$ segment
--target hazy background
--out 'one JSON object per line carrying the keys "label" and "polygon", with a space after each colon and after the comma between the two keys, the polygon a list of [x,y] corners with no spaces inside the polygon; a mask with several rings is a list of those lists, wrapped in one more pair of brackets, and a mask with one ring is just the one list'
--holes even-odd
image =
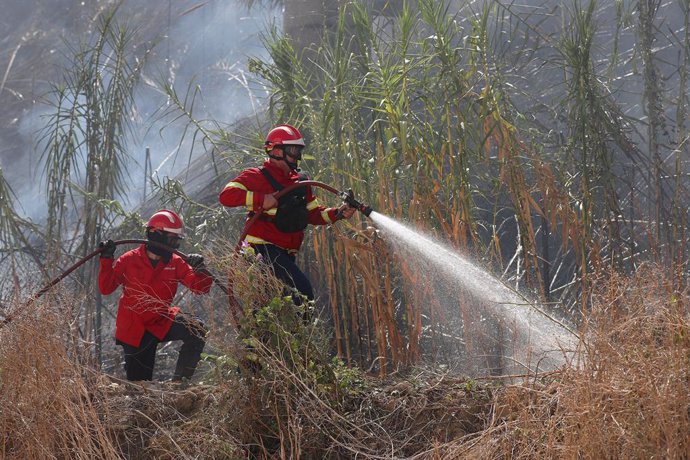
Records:
{"label": "hazy background", "polygon": [[[136,28],[144,41],[137,47],[141,52],[155,44],[144,71],[144,79],[136,94],[136,112],[131,137],[128,141],[129,151],[135,162],[127,166],[131,183],[127,204],[138,204],[143,196],[145,151],[150,146],[151,166],[159,178],[176,175],[188,164],[190,149],[180,145],[182,127],[159,115],[168,103],[159,86],[161,82],[171,82],[182,96],[191,86],[198,85],[202,93],[195,106],[195,116],[229,124],[260,109],[265,92],[252,83],[246,72],[248,56],[265,56],[259,34],[274,25],[280,28],[279,9],[265,5],[249,9],[233,1],[143,0],[127,0],[121,3],[118,19]],[[90,0],[3,0],[0,30],[0,73],[3,77],[0,94],[3,109],[0,113],[0,167],[18,198],[19,211],[34,219],[39,219],[46,214],[45,201],[40,195],[42,188],[39,162],[41,151],[36,135],[46,121],[42,116],[51,110],[43,101],[52,84],[59,84],[64,67],[69,64],[72,53],[68,45],[75,48],[92,38],[94,12],[107,2]]]}

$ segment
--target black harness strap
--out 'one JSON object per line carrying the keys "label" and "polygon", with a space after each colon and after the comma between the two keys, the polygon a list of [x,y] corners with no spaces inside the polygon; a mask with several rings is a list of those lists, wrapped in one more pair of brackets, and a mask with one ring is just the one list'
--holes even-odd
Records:
{"label": "black harness strap", "polygon": [[278,191],[282,190],[284,187],[263,167],[259,169],[261,172],[275,190]]}
{"label": "black harness strap", "polygon": [[[279,183],[264,167],[258,168],[262,174],[276,191],[282,190],[285,187]],[[270,222],[274,222],[274,217],[262,213],[258,218],[260,220]],[[298,180],[301,181],[308,180],[308,176],[305,174],[300,174]],[[250,218],[254,216],[254,211],[250,211],[246,217]]]}

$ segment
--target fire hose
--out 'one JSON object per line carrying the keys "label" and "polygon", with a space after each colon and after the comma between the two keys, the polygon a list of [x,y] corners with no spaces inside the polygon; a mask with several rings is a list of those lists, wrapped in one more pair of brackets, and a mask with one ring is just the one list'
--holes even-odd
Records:
{"label": "fire hose", "polygon": [[[276,192],[273,196],[277,200],[298,188],[310,186],[318,187],[326,190],[342,198],[345,203],[361,212],[368,217],[372,212],[372,208],[362,203],[355,199],[353,191],[350,189],[342,192],[324,183],[310,180],[306,180],[291,184]],[[243,242],[252,226],[261,215],[264,209],[260,205],[254,212],[252,216],[247,219],[244,225],[239,239],[235,248],[237,254],[240,250]],[[228,298],[231,311],[234,319],[237,320],[237,315],[242,313],[242,308],[233,293],[233,287],[232,280],[228,279]]]}
{"label": "fire hose", "polygon": [[[368,217],[372,211],[371,207],[362,203],[355,199],[353,191],[350,189],[342,192],[324,183],[311,180],[307,180],[288,185],[284,188],[273,195],[277,200],[296,189],[302,187],[312,186],[324,189],[342,198],[345,203],[361,212]],[[246,221],[236,247],[236,251],[240,248],[242,243],[247,235],[249,230],[264,211],[262,206],[255,210],[253,216]]]}
{"label": "fire hose", "polygon": [[[312,186],[322,188],[341,197],[347,204],[368,216],[372,213],[372,208],[356,200],[351,189],[342,192],[324,183],[309,180],[292,184],[274,194],[276,200],[300,187]],[[26,304],[28,306],[37,300],[54,286],[91,259],[102,252],[104,248],[99,248],[80,259],[30,297]],[[200,271],[211,278],[216,285],[228,296],[231,314],[236,327],[239,327],[239,319],[242,309],[232,292],[231,282],[229,288],[224,285],[210,272],[205,268]],[[115,245],[132,244],[148,244],[176,254],[186,261],[188,256],[182,252],[158,242],[138,239],[115,240]],[[261,207],[255,211],[254,215],[245,222],[236,250],[238,251],[249,230],[264,210]],[[9,315],[0,322],[0,328],[13,320],[14,315]]]}
{"label": "fire hose", "polygon": [[[69,275],[88,261],[102,252],[104,248],[99,248],[80,259],[74,264],[65,270],[29,298],[26,303],[27,306],[33,303],[53,287]],[[162,243],[138,239],[126,239],[114,241],[114,245],[133,244],[149,244],[155,247],[174,253],[182,258],[186,261],[188,256],[182,252],[172,248]],[[199,271],[210,277],[213,281],[226,295],[230,295],[229,290],[210,272],[205,268]],[[0,327],[12,321],[14,315],[10,315],[0,322]]]}

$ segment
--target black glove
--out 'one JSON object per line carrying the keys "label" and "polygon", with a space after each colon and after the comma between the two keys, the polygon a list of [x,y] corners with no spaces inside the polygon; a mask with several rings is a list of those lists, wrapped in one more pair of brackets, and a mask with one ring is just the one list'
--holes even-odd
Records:
{"label": "black glove", "polygon": [[114,258],[114,254],[116,249],[116,246],[113,240],[108,239],[107,241],[102,241],[99,243],[99,247],[101,250],[100,254],[100,258],[106,258],[110,259]]}
{"label": "black glove", "polygon": [[199,271],[204,269],[205,267],[204,262],[204,258],[202,255],[198,254],[189,254],[186,259],[187,263],[191,266],[194,271]]}

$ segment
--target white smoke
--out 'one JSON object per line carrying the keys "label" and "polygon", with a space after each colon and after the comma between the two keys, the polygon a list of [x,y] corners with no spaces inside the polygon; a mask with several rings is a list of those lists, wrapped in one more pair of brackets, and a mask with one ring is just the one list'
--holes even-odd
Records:
{"label": "white smoke", "polygon": [[[128,0],[123,3],[117,14],[118,21],[138,30],[145,39],[156,43],[144,69],[144,78],[135,95],[136,114],[131,137],[125,141],[133,161],[127,165],[129,183],[126,196],[118,197],[129,206],[136,206],[142,200],[146,147],[150,150],[152,167],[160,178],[175,176],[188,165],[190,152],[195,156],[206,154],[198,145],[190,145],[193,130],[184,134],[185,118],[173,123],[171,118],[159,118],[169,101],[156,84],[166,81],[172,84],[182,99],[190,87],[200,86],[200,94],[195,101],[194,116],[200,120],[214,120],[227,125],[263,109],[264,94],[251,83],[252,77],[247,70],[248,58],[266,56],[259,35],[279,19],[280,11],[266,8],[248,10],[234,2],[223,1],[193,2],[189,0],[152,2],[144,0]],[[16,115],[16,132],[11,154],[0,152],[0,165],[6,178],[18,197],[17,211],[39,222],[47,213],[42,195],[45,187],[40,160],[43,147],[38,142],[40,131],[46,124],[51,107],[38,102]],[[35,76],[43,83],[39,92],[46,93],[49,88],[48,81],[59,84],[62,76],[59,70],[71,59],[67,44],[77,48],[77,44],[87,42],[92,38],[87,31],[80,36],[69,23],[76,19],[67,17],[64,25],[53,24],[55,30],[63,30],[65,44],[56,39],[50,43],[51,50],[46,53],[53,61],[56,70],[55,74]],[[30,27],[49,18],[26,21],[21,24]],[[69,14],[82,14],[83,8],[73,7]],[[150,45],[139,42],[137,50]],[[147,22],[154,15],[160,20]],[[28,36],[38,31],[26,30]],[[61,16],[54,15],[55,23]],[[44,8],[46,15],[52,10]]]}

